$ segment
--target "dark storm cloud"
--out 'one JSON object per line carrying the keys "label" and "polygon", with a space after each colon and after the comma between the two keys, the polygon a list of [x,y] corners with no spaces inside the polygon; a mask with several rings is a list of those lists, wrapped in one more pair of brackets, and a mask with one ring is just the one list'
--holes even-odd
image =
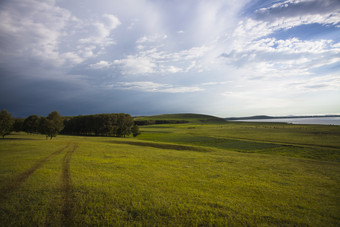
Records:
{"label": "dark storm cloud", "polygon": [[[53,110],[57,110],[64,116],[70,116],[103,113],[116,113],[121,112],[130,113],[133,115],[147,115],[151,112],[154,114],[182,112],[191,105],[188,104],[178,105],[177,100],[182,99],[181,95],[171,94],[157,94],[141,92],[142,91],[99,89],[92,89],[84,88],[77,84],[54,80],[38,78],[26,78],[22,76],[11,73],[5,70],[0,70],[0,108],[4,108],[11,112],[16,117],[25,117],[35,114],[45,116]],[[172,96],[171,100],[168,96]]]}
{"label": "dark storm cloud", "polygon": [[80,90],[78,87],[64,82],[56,81],[52,82],[49,80],[38,78],[27,78],[17,75],[10,74],[5,70],[0,71],[1,76],[0,81],[0,96],[2,97],[0,100],[0,106],[7,109],[12,112],[14,116],[23,117],[34,114],[38,114],[45,115],[56,109],[61,110],[67,110],[69,107],[76,106],[80,99],[72,95]]}

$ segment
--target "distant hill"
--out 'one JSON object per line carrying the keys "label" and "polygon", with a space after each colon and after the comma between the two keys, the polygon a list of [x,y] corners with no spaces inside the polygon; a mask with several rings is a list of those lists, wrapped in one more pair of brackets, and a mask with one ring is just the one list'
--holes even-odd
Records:
{"label": "distant hill", "polygon": [[179,114],[164,114],[160,115],[148,116],[137,117],[134,119],[136,123],[140,125],[153,124],[171,124],[192,123],[223,123],[227,122],[222,118],[220,118],[213,116],[200,114],[186,113],[183,113]]}
{"label": "distant hill", "polygon": [[226,120],[244,120],[267,119],[279,119],[296,118],[311,118],[318,117],[316,118],[325,117],[340,117],[340,115],[315,115],[297,116],[276,116],[276,117],[264,115],[256,115],[258,116],[241,117],[237,117],[223,118]]}

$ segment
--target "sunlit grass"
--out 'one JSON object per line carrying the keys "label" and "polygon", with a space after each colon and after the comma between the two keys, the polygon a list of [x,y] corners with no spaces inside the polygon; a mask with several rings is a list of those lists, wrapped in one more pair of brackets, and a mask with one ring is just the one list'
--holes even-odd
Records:
{"label": "sunlit grass", "polygon": [[[233,226],[238,225],[263,226],[338,226],[340,217],[340,167],[338,162],[330,161],[322,161],[322,149],[329,150],[322,146],[323,142],[313,141],[317,146],[298,146],[287,152],[287,136],[279,137],[272,136],[268,142],[264,138],[269,132],[263,131],[251,138],[244,136],[250,134],[237,132],[237,124],[233,125],[234,133],[224,125],[185,125],[143,127],[141,139],[125,138],[61,136],[47,142],[43,136],[21,134],[9,136],[7,140],[0,140],[0,191],[10,184],[16,176],[59,149],[64,149],[44,162],[37,170],[10,191],[2,195],[0,203],[0,223],[5,226],[58,226],[67,224],[79,226],[155,225],[190,226],[202,225]],[[66,190],[63,180],[66,156],[69,155],[70,190]],[[296,148],[306,150],[298,151],[300,158],[293,157]],[[229,136],[239,137],[243,134],[243,139],[233,139]],[[239,130],[243,130],[245,125],[240,124]],[[333,141],[335,147],[337,142]]]}
{"label": "sunlit grass", "polygon": [[320,160],[340,161],[340,126],[312,125],[293,125],[278,123],[228,123],[223,125],[215,124],[197,124],[167,125],[157,125],[145,126],[141,128],[142,134],[139,138],[143,140],[168,142],[173,143],[188,144],[208,147],[212,147],[250,153],[262,153],[288,156],[295,157],[302,157]]}

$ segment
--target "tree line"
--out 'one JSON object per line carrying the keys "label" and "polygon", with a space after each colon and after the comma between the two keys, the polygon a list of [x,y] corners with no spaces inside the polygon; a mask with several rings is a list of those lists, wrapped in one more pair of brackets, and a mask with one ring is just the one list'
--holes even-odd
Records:
{"label": "tree line", "polygon": [[56,137],[59,132],[64,128],[63,120],[59,113],[56,111],[51,112],[47,117],[39,117],[36,115],[32,115],[25,119],[14,119],[11,115],[7,110],[0,111],[0,133],[3,138],[8,135],[13,131],[24,131],[28,133],[39,133],[45,135],[46,139]]}
{"label": "tree line", "polygon": [[89,115],[72,117],[64,121],[65,127],[62,132],[63,134],[78,135],[84,135],[107,136],[113,136],[124,137],[128,136],[132,133],[134,137],[140,134],[138,126],[135,123],[133,118],[128,114],[120,113],[118,114],[105,114]]}
{"label": "tree line", "polygon": [[136,120],[135,123],[137,125],[146,125],[163,124],[185,124],[190,122],[186,120],[152,120],[148,119],[150,120]]}
{"label": "tree line", "polygon": [[21,118],[14,119],[8,111],[4,110],[0,112],[0,134],[3,138],[8,135],[13,131],[17,132],[22,131],[32,134],[40,133],[51,139],[59,134],[78,135],[114,136],[123,137],[129,136],[132,132],[134,138],[140,134],[138,126],[134,122],[133,118],[128,114],[104,114],[90,115],[71,117],[63,117],[56,111],[51,112],[47,117],[40,117],[36,115],[32,115],[26,118],[27,119]]}

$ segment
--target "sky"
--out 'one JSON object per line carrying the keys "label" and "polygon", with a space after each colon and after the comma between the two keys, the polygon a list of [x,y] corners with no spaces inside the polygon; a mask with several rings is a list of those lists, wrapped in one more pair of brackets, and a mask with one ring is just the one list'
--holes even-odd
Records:
{"label": "sky", "polygon": [[65,116],[105,113],[127,113],[137,116],[171,113],[193,113],[208,114],[221,117],[267,115],[340,114],[340,1],[334,0],[149,0],[0,0],[0,109],[6,109],[16,117],[26,117],[33,114],[44,116],[54,110]]}

